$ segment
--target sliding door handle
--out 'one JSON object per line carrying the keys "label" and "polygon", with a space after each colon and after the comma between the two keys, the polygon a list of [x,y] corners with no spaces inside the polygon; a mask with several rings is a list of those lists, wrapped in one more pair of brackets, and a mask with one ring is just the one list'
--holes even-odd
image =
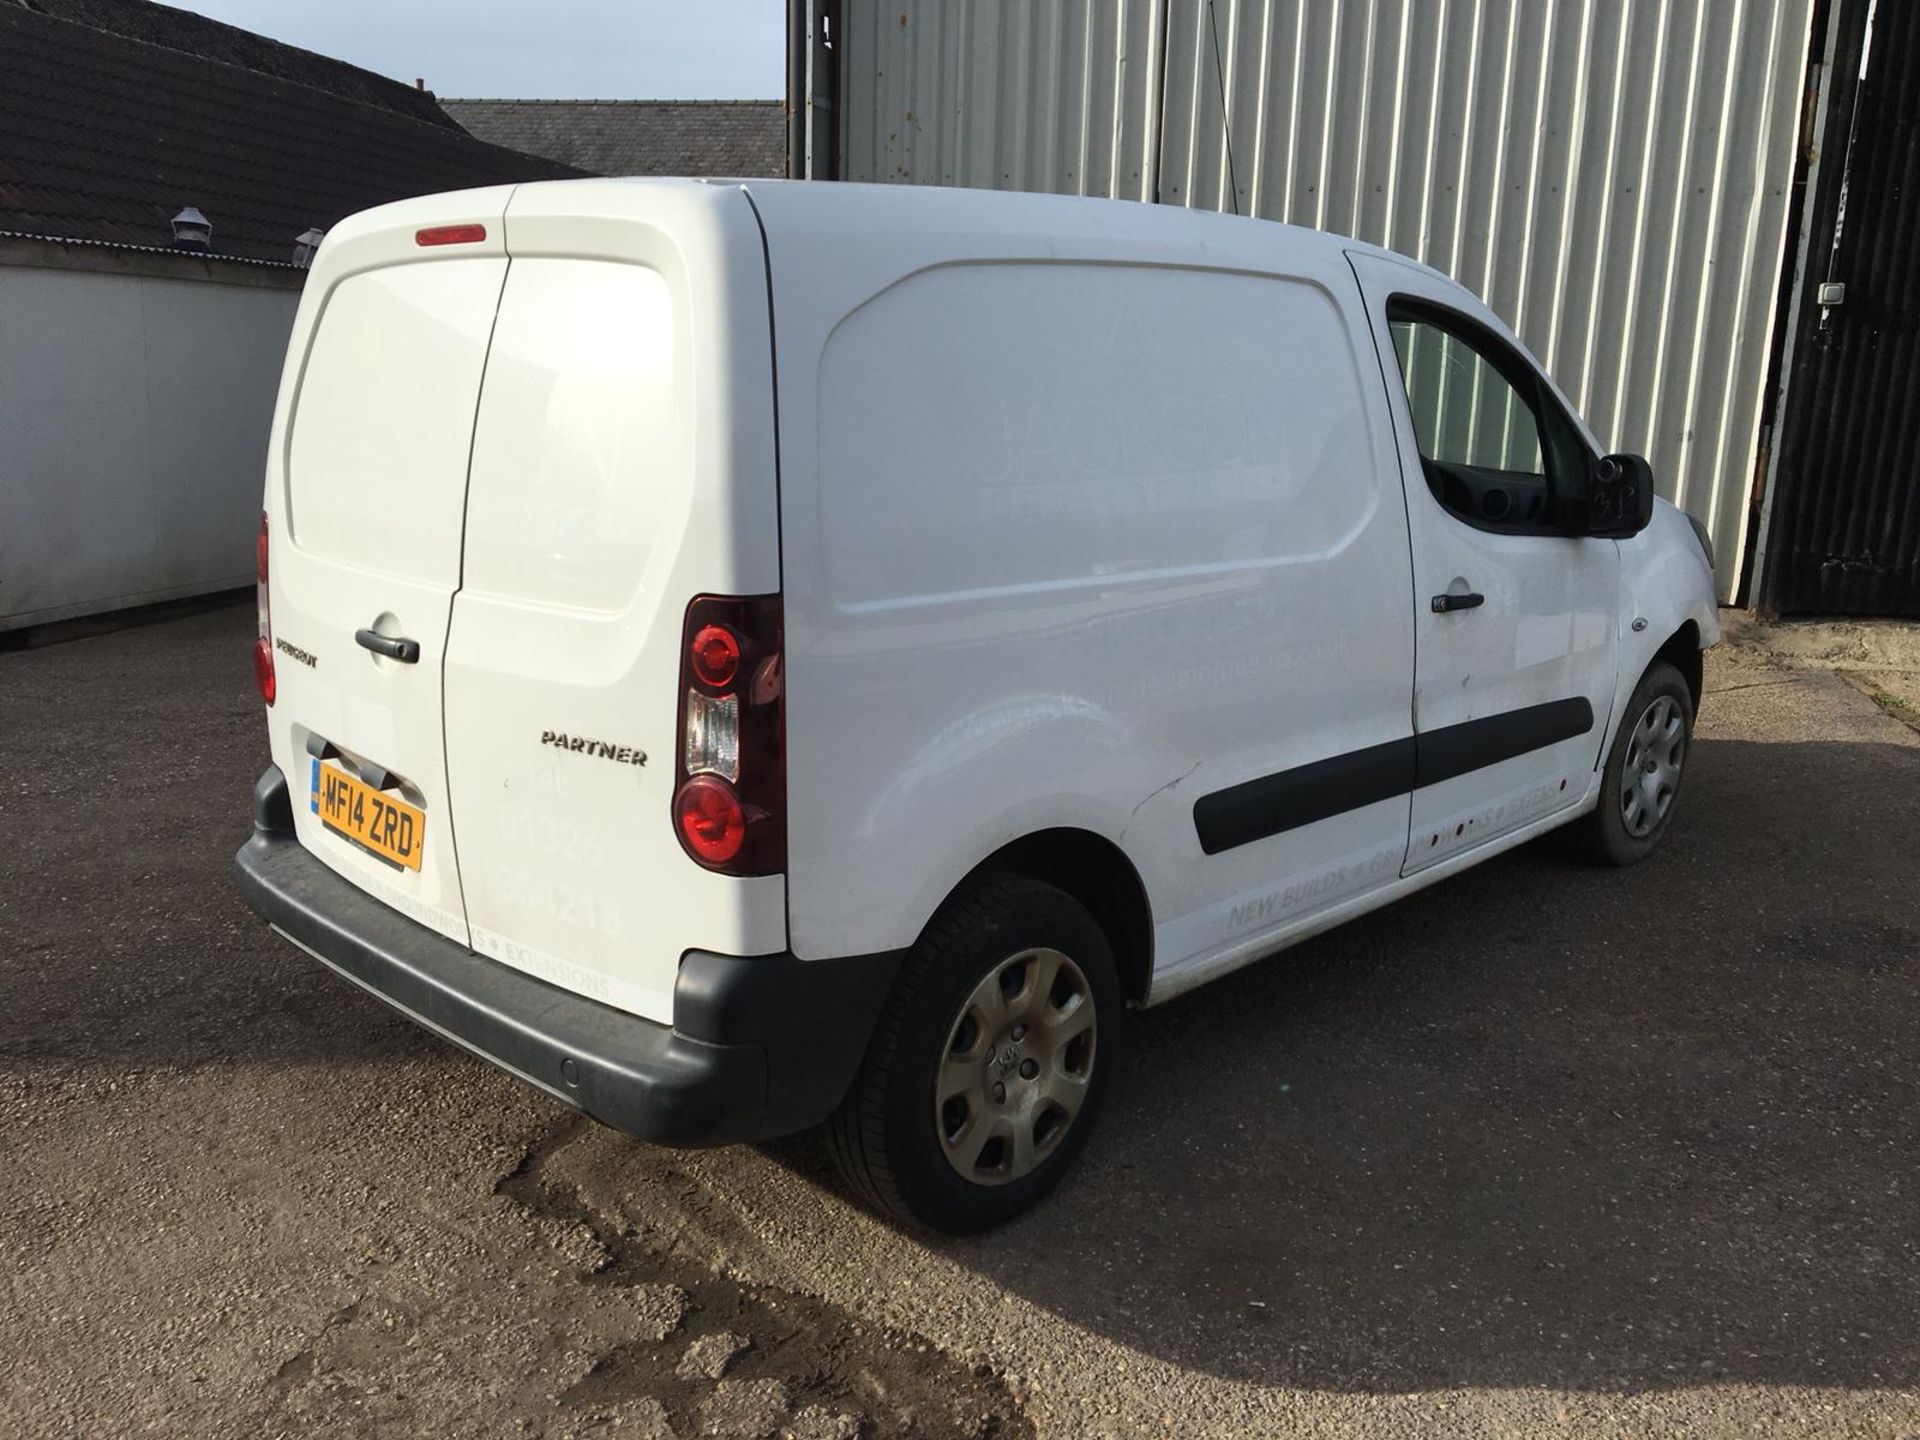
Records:
{"label": "sliding door handle", "polygon": [[360,628],[355,635],[356,643],[368,650],[406,664],[416,663],[420,655],[420,644],[412,639],[385,636],[369,628]]}
{"label": "sliding door handle", "polygon": [[1476,608],[1484,604],[1485,596],[1477,592],[1447,593],[1433,596],[1431,602],[1432,612],[1441,614]]}

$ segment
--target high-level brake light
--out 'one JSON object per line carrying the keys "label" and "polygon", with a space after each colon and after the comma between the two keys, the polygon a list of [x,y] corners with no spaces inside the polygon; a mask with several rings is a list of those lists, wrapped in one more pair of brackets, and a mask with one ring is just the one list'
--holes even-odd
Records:
{"label": "high-level brake light", "polygon": [[477,243],[485,240],[487,235],[485,225],[477,223],[462,223],[421,228],[416,233],[416,244],[423,247],[456,244]]}

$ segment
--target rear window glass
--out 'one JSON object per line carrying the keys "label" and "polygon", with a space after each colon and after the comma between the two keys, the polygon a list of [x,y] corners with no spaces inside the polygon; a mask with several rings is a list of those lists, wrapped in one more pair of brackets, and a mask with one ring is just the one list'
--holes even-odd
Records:
{"label": "rear window glass", "polygon": [[452,587],[459,577],[461,527],[475,407],[506,260],[491,258],[412,264],[350,275],[330,292],[309,351],[295,407],[287,464],[294,543],[302,550],[382,572]]}

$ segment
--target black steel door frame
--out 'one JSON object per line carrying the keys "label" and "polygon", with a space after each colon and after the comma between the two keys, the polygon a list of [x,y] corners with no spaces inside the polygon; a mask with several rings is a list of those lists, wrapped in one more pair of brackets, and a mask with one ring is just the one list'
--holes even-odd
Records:
{"label": "black steel door frame", "polygon": [[1756,548],[1755,602],[1767,614],[1859,614],[1920,616],[1920,100],[1920,9],[1909,0],[1834,0],[1813,140],[1819,158],[1809,181],[1784,326],[1786,349],[1777,425]]}

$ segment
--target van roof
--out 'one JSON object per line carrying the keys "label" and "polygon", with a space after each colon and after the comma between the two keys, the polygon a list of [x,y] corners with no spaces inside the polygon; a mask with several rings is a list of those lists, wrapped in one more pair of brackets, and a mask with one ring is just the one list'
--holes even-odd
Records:
{"label": "van roof", "polygon": [[842,233],[867,236],[892,230],[908,242],[912,236],[997,235],[1036,241],[1087,238],[1163,252],[1169,249],[1197,252],[1210,264],[1265,269],[1284,267],[1288,258],[1324,258],[1350,250],[1376,254],[1438,274],[1425,265],[1367,242],[1304,227],[1189,207],[1092,197],[919,185],[716,177],[697,178],[613,177],[523,184],[516,192],[545,191],[548,207],[559,193],[584,217],[632,215],[633,188],[701,186],[747,190],[769,227],[794,227],[815,235]]}

